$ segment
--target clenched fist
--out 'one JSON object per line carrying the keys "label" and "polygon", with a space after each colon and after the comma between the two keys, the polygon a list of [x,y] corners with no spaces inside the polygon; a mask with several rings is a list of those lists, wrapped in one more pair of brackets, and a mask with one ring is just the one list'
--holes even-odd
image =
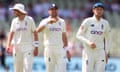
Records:
{"label": "clenched fist", "polygon": [[58,20],[54,18],[52,18],[47,22],[51,24],[56,22]]}
{"label": "clenched fist", "polygon": [[92,49],[96,48],[96,44],[93,42],[89,42],[88,44],[91,49],[92,47]]}

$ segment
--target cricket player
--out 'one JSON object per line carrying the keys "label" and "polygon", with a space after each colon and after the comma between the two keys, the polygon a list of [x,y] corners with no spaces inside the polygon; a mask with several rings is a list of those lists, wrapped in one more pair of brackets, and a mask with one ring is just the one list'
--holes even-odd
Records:
{"label": "cricket player", "polygon": [[108,21],[102,18],[103,13],[104,11],[104,7],[102,3],[98,2],[99,3],[95,3],[93,6],[93,13],[94,13],[93,17],[86,18],[81,25],[77,33],[77,38],[81,40],[83,42],[84,46],[84,48],[82,58],[83,59],[82,62],[82,72],[105,72],[105,64],[107,63],[108,59],[108,53],[110,46],[110,27]]}
{"label": "cricket player", "polygon": [[46,18],[41,21],[39,26],[36,30],[36,32],[43,32],[44,36],[44,42],[45,48],[44,53],[46,68],[46,72],[55,72],[55,68],[57,71],[58,72],[66,72],[66,64],[65,57],[67,53],[67,57],[69,61],[71,57],[69,50],[68,52],[68,48],[69,49],[67,45],[68,45],[67,39],[66,35],[65,22],[63,19],[58,16],[58,8],[55,4],[51,4],[53,5],[50,5],[48,12],[49,13],[49,17]]}
{"label": "cricket player", "polygon": [[31,18],[33,17],[28,16],[26,10],[25,12],[25,8],[23,4],[19,3],[15,4],[13,8],[9,8],[12,10],[13,10],[15,16],[16,16],[12,21],[11,27],[7,42],[7,52],[10,52],[10,48],[12,43],[14,48],[13,50],[14,62],[14,72],[32,72],[33,56],[34,55],[36,56],[38,53],[38,37],[36,32],[35,31],[35,23],[33,19]]}

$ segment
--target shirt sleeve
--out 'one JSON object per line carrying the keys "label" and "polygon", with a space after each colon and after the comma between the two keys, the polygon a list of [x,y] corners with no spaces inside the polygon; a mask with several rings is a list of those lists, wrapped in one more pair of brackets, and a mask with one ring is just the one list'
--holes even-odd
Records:
{"label": "shirt sleeve", "polygon": [[64,20],[63,23],[63,32],[66,32],[66,25]]}
{"label": "shirt sleeve", "polygon": [[39,27],[42,26],[46,26],[48,21],[43,20],[41,21],[40,22]]}
{"label": "shirt sleeve", "polygon": [[85,36],[86,32],[88,29],[88,20],[86,18],[82,23],[76,35],[77,38],[83,42],[88,44],[90,42]]}
{"label": "shirt sleeve", "polygon": [[34,31],[36,27],[35,22],[31,16],[30,23],[31,23],[31,27],[32,33]]}
{"label": "shirt sleeve", "polygon": [[10,33],[11,32],[15,32],[16,31],[15,20],[14,18],[11,23]]}
{"label": "shirt sleeve", "polygon": [[110,24],[107,22],[106,26],[107,24],[106,28],[105,35],[105,50],[107,54],[110,48],[111,42],[111,31]]}

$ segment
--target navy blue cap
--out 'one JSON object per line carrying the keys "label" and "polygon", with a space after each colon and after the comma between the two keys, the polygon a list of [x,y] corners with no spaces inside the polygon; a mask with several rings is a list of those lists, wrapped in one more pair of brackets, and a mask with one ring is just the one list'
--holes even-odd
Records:
{"label": "navy blue cap", "polygon": [[104,7],[103,3],[99,2],[97,4],[96,2],[93,6],[93,8],[95,8],[100,7],[104,9]]}
{"label": "navy blue cap", "polygon": [[58,9],[58,6],[56,4],[52,4],[49,6],[49,10],[52,9]]}

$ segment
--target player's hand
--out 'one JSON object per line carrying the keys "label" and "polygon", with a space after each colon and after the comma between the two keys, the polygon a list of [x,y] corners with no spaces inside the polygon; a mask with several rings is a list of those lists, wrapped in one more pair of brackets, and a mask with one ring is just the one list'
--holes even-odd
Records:
{"label": "player's hand", "polygon": [[108,63],[108,54],[105,52],[106,64]]}
{"label": "player's hand", "polygon": [[57,21],[55,18],[51,18],[48,23],[51,23],[49,24],[54,23]]}
{"label": "player's hand", "polygon": [[8,48],[7,46],[6,51],[8,54],[12,54],[13,52],[13,48],[12,50],[9,46]]}
{"label": "player's hand", "polygon": [[37,56],[38,54],[38,47],[35,47],[34,50],[33,54],[35,55],[33,56]]}
{"label": "player's hand", "polygon": [[6,48],[6,52],[9,54],[13,54],[13,47],[14,49],[13,45],[8,46]]}
{"label": "player's hand", "polygon": [[92,49],[96,48],[96,44],[93,42],[89,42],[89,44],[88,44]]}
{"label": "player's hand", "polygon": [[67,58],[70,63],[71,60],[71,55],[69,51],[65,51],[67,52]]}

